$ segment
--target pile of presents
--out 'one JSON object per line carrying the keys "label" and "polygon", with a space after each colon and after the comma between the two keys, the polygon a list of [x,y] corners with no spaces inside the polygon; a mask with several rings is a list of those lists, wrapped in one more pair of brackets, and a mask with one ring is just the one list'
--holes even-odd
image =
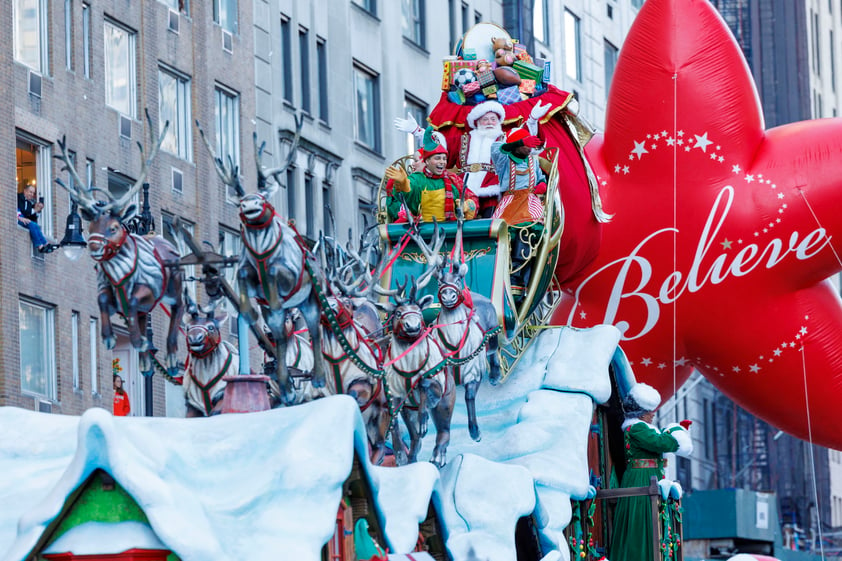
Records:
{"label": "pile of presents", "polygon": [[493,61],[477,59],[476,49],[462,48],[462,55],[449,57],[443,60],[442,90],[448,92],[448,101],[463,105],[474,105],[490,99],[495,99],[503,105],[515,103],[541,94],[545,91],[550,80],[550,62],[540,59],[533,59],[522,44],[507,38],[492,38]]}

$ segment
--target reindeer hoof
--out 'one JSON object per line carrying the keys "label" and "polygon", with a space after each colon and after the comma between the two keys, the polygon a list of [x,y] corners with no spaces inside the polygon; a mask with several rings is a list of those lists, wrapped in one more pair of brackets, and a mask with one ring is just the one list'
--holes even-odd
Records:
{"label": "reindeer hoof", "polygon": [[314,373],[311,379],[311,383],[314,388],[323,388],[326,384],[325,378],[324,374],[318,375]]}
{"label": "reindeer hoof", "polygon": [[469,433],[471,438],[476,442],[480,442],[481,440],[481,434],[479,429],[478,426],[470,426],[469,424]]}
{"label": "reindeer hoof", "polygon": [[443,468],[446,464],[446,451],[435,451],[430,461],[432,463],[439,469]]}
{"label": "reindeer hoof", "polygon": [[116,346],[117,340],[117,336],[111,335],[102,338],[105,346],[107,350],[113,350]]}

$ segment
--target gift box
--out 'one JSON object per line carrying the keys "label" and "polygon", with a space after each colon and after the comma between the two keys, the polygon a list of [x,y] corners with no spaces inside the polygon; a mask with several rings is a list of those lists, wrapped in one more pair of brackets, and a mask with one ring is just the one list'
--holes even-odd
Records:
{"label": "gift box", "polygon": [[467,61],[475,61],[477,60],[477,56],[476,49],[472,48],[465,48],[467,49],[463,49],[463,59]]}
{"label": "gift box", "polygon": [[448,91],[452,82],[453,76],[453,72],[451,64],[454,61],[448,60],[443,60],[443,72],[441,86],[442,91]]}
{"label": "gift box", "polygon": [[511,104],[518,102],[522,100],[518,86],[509,86],[511,87],[504,88],[497,91],[497,101],[504,105]]}
{"label": "gift box", "polygon": [[551,61],[545,61],[544,64],[542,83],[546,84],[550,83],[551,77]]}
{"label": "gift box", "polygon": [[467,83],[462,86],[462,91],[466,97],[473,95],[480,92],[481,88],[480,83],[477,81]]}
{"label": "gift box", "polygon": [[478,83],[482,87],[493,85],[496,83],[495,77],[492,70],[488,70],[478,73],[477,74]]}
{"label": "gift box", "polygon": [[494,96],[497,93],[498,89],[496,83],[490,85],[482,87],[482,94],[488,97]]}
{"label": "gift box", "polygon": [[516,59],[529,63],[532,63],[533,61],[532,57],[528,53],[524,45],[519,43],[515,43],[514,46],[513,51]]}
{"label": "gift box", "polygon": [[536,84],[534,80],[528,79],[523,79],[519,85],[519,92],[530,95],[534,94],[536,89]]}
{"label": "gift box", "polygon": [[527,79],[532,80],[537,83],[542,82],[543,74],[543,69],[531,63],[520,60],[516,60],[513,65],[514,70],[517,72],[521,79]]}
{"label": "gift box", "polygon": [[466,97],[462,90],[455,90],[448,93],[448,100],[453,103],[461,105],[465,103]]}

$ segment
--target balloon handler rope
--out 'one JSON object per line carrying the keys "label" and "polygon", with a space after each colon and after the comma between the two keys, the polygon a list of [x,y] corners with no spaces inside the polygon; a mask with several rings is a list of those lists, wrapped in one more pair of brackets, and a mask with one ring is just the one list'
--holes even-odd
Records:
{"label": "balloon handler rope", "polygon": [[803,343],[800,347],[802,362],[802,370],[804,382],[805,400],[805,405],[808,431],[809,453],[812,475],[812,485],[816,507],[818,533],[821,556],[821,560],[825,560],[825,556],[822,531],[822,525],[820,505],[817,489],[816,474],[812,428],[807,383],[807,375],[805,349]]}

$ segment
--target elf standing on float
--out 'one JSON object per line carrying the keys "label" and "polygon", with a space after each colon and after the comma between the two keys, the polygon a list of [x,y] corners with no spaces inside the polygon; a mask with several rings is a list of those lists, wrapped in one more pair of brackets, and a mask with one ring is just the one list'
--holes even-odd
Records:
{"label": "elf standing on float", "polygon": [[478,206],[477,196],[471,191],[464,187],[462,179],[459,175],[446,170],[447,160],[447,151],[443,137],[434,138],[432,127],[427,127],[423,137],[423,144],[420,151],[426,167],[420,172],[414,172],[409,175],[400,167],[388,167],[384,176],[393,181],[395,197],[388,205],[390,215],[397,215],[400,204],[398,193],[404,193],[403,197],[410,213],[425,222],[430,222],[435,218],[439,221],[456,220],[455,205],[461,204],[466,219],[472,219],[476,214]]}
{"label": "elf standing on float", "polygon": [[[651,475],[663,480],[666,461],[663,457],[664,453],[673,452],[680,456],[689,457],[693,449],[692,440],[688,431],[690,420],[672,424],[661,431],[651,423],[662,398],[657,390],[646,384],[639,383],[634,385],[622,403],[625,416],[623,431],[627,464],[620,487],[649,487]],[[615,513],[614,528],[609,556],[610,561],[654,561],[651,501],[649,496],[635,496],[619,499]]]}

